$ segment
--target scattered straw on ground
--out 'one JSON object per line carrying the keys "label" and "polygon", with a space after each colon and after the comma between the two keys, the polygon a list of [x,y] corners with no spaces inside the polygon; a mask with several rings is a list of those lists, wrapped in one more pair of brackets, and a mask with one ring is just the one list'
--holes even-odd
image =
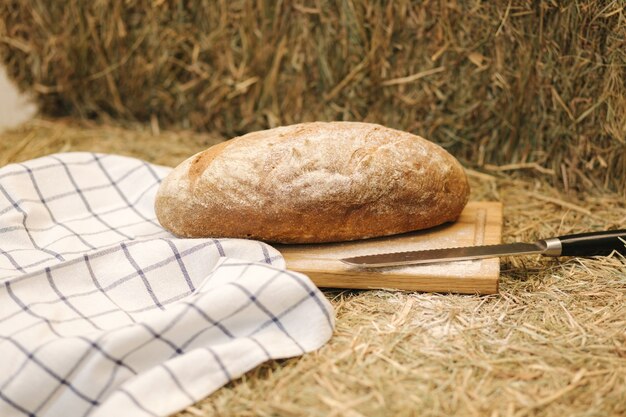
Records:
{"label": "scattered straw on ground", "polygon": [[173,166],[181,162],[189,156],[223,140],[219,135],[205,133],[196,133],[189,131],[168,131],[162,132],[156,127],[148,127],[137,125],[125,128],[109,126],[105,128],[85,121],[78,124],[67,121],[58,121],[52,122],[40,119],[36,119],[23,128],[7,132],[0,132],[0,166],[15,162],[19,162],[53,153],[76,151],[85,151],[118,154],[140,158],[157,164]]}
{"label": "scattered straw on ground", "polygon": [[[332,340],[318,351],[299,358],[271,362],[261,366],[184,411],[178,417],[217,416],[413,416],[626,416],[626,260],[618,256],[600,259],[564,258],[556,260],[534,256],[503,259],[500,295],[475,296],[384,291],[325,291],[336,311],[337,327]],[[595,190],[582,194],[565,194],[538,180],[528,180],[516,172],[470,173],[474,200],[502,200],[505,208],[504,241],[529,240],[565,233],[626,227],[626,203],[619,195]],[[128,154],[158,163],[175,164],[216,139],[211,136],[164,132],[158,137],[139,128],[132,130],[103,127],[85,127],[40,121],[0,137],[0,161],[23,160],[57,151],[90,150]]]}

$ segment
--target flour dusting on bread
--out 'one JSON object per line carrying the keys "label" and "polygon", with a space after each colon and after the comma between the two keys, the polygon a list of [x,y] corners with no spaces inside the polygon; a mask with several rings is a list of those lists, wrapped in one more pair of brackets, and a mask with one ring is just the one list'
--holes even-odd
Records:
{"label": "flour dusting on bread", "polygon": [[469,190],[467,179],[460,164],[442,148],[418,136],[374,124],[351,122],[315,122],[282,127],[252,133],[230,140],[191,157],[174,170],[161,186],[157,196],[157,214],[163,226],[182,236],[246,237],[279,242],[315,242],[351,240],[404,232],[432,226],[456,219],[467,201]]}

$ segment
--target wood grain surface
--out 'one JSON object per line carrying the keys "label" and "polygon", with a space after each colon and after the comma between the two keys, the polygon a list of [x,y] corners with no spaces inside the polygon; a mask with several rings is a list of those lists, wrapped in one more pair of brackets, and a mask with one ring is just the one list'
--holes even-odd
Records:
{"label": "wood grain surface", "polygon": [[285,258],[289,269],[306,274],[320,287],[364,289],[395,289],[417,291],[487,294],[497,293],[500,264],[499,258],[441,263],[437,264],[370,269],[350,266],[341,262],[341,258],[380,253],[478,245],[498,244],[501,240],[502,226],[502,205],[498,202],[484,202],[470,201],[457,221],[426,230],[380,238],[369,239],[360,241],[309,245],[275,245]]}

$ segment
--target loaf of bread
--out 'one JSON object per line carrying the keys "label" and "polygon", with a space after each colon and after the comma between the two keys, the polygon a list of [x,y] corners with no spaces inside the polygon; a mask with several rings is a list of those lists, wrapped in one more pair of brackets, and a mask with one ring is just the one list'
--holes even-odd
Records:
{"label": "loaf of bread", "polygon": [[395,234],[427,228],[455,220],[468,201],[469,189],[467,178],[460,163],[441,147],[418,136],[374,124],[351,122],[317,122],[299,124],[250,133],[221,143],[191,157],[175,168],[161,184],[156,197],[156,214],[163,227],[181,237],[223,237],[248,238],[281,243],[312,243],[354,240]]}

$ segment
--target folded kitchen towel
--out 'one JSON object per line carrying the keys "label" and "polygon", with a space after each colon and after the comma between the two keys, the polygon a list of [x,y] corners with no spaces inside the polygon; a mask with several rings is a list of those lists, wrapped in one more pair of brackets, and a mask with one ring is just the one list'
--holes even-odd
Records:
{"label": "folded kitchen towel", "polygon": [[332,306],[306,276],[285,269],[285,261],[275,249],[261,242],[232,239],[178,239],[162,228],[155,219],[153,204],[158,184],[170,169],[131,158],[91,153],[63,153],[0,168],[0,416],[60,416],[165,416],[184,408],[268,359],[296,356],[320,347],[330,338],[334,326]]}

